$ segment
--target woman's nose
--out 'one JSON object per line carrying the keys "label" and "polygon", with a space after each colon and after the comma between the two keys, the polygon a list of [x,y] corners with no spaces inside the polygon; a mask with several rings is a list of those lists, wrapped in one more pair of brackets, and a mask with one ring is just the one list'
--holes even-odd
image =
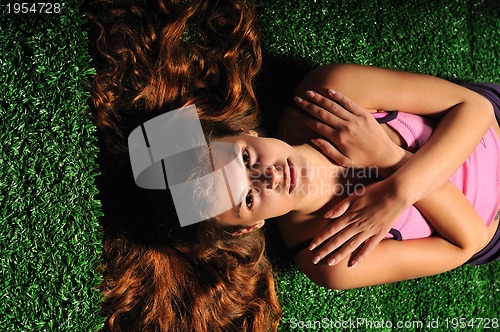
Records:
{"label": "woman's nose", "polygon": [[263,165],[253,169],[250,174],[251,179],[250,179],[253,186],[257,186],[259,187],[263,186],[268,189],[275,189],[279,186],[280,176],[278,171],[274,165],[271,166],[267,165]]}

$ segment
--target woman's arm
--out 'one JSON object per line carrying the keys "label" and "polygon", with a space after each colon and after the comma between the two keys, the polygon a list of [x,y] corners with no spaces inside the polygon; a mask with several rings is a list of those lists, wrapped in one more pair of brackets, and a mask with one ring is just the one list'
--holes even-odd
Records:
{"label": "woman's arm", "polygon": [[353,268],[348,266],[347,259],[332,267],[324,263],[315,265],[310,262],[315,252],[303,251],[296,256],[296,260],[299,265],[312,281],[324,287],[336,289],[347,289],[387,283],[437,274],[453,269],[463,264],[486,244],[487,238],[487,229],[474,209],[461,192],[452,183],[447,183],[417,204],[419,209],[436,229],[444,238],[434,236],[429,238],[414,240],[399,241],[386,239],[382,241],[365,260],[363,264]]}
{"label": "woman's arm", "polygon": [[[399,186],[409,197],[409,202],[416,202],[444,184],[473,151],[495,120],[491,103],[483,97],[468,89],[436,77],[373,67],[354,65],[329,65],[314,70],[304,78],[296,90],[298,96],[306,97],[306,91],[315,90],[327,96],[327,89],[334,89],[347,96],[357,104],[372,111],[383,110],[394,110],[434,117],[441,120],[426,144],[392,176]],[[425,177],[420,176],[425,171]]]}
{"label": "woman's arm", "polygon": [[[486,99],[469,90],[439,78],[384,69],[351,65],[324,66],[311,72],[297,88],[297,93],[305,97],[298,105],[323,122],[313,122],[302,117],[302,122],[342,148],[342,152],[349,157],[349,146],[355,147],[353,155],[363,153],[373,159],[380,155],[385,164],[388,160],[394,166],[374,163],[390,172],[396,170],[387,184],[360,197],[351,196],[331,210],[330,217],[339,219],[314,239],[310,247],[316,246],[330,238],[331,248],[335,249],[346,240],[350,241],[335,257],[337,262],[367,240],[367,244],[358,253],[358,263],[383,238],[392,224],[405,209],[437,188],[449,178],[475,148],[493,121],[492,106]],[[377,154],[382,149],[374,148],[375,144],[387,147],[383,139],[377,139],[372,136],[365,141],[360,133],[373,132],[373,123],[369,127],[365,107],[372,112],[379,110],[397,110],[441,118],[441,122],[428,142],[411,158],[406,154],[386,152]],[[382,219],[365,212],[375,204],[369,203],[382,197],[391,201],[381,213]],[[342,154],[325,140],[319,140],[321,150],[333,159],[342,160]],[[326,91],[331,87],[348,91],[351,98],[345,98],[346,91],[332,95]],[[310,87],[322,93],[314,96],[304,91]],[[345,106],[345,108],[332,106],[330,99]],[[399,159],[383,157],[397,155]],[[367,144],[371,149],[362,150]],[[290,124],[285,115],[282,119]],[[346,166],[368,166],[355,164]]]}

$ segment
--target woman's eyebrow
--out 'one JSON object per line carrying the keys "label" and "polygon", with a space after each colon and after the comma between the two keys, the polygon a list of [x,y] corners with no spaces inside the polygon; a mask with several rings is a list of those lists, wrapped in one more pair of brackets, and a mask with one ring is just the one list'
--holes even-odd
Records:
{"label": "woman's eyebrow", "polygon": [[248,188],[246,187],[244,187],[241,192],[240,196],[237,197],[240,199],[236,200],[240,202],[239,203],[235,205],[233,205],[233,210],[238,218],[241,218],[241,214],[240,214],[242,203],[244,202],[248,192]]}
{"label": "woman's eyebrow", "polygon": [[[240,215],[241,206],[243,202],[245,199],[247,193],[247,189],[246,187],[242,189],[242,191],[239,196],[234,196],[233,194],[233,190],[230,188],[234,186],[237,190],[237,188],[234,181],[231,183],[225,169],[225,167],[222,167],[221,169],[225,184],[229,198],[233,207],[233,211],[238,219],[241,219],[241,213]],[[235,201],[239,203],[235,205]],[[235,198],[239,198],[237,199],[235,200]],[[230,185],[233,184],[233,186]]]}
{"label": "woman's eyebrow", "polygon": [[241,201],[241,202],[233,207],[233,210],[236,215],[237,218],[241,218],[240,212],[243,201]]}

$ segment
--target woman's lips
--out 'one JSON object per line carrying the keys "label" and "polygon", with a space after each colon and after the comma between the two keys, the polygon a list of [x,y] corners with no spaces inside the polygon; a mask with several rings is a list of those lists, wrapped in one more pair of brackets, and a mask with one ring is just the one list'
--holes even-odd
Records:
{"label": "woman's lips", "polygon": [[289,192],[290,190],[290,170],[288,162],[288,160],[287,159],[284,168],[283,166],[283,170],[284,188]]}
{"label": "woman's lips", "polygon": [[293,164],[290,160],[287,159],[287,164],[288,172],[289,176],[288,177],[287,182],[289,182],[289,193],[291,193],[295,188],[297,184],[297,171]]}

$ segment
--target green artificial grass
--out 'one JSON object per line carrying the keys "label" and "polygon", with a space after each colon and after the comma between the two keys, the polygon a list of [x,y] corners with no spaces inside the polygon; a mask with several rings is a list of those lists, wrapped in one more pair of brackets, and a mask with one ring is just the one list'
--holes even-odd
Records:
{"label": "green artificial grass", "polygon": [[[97,270],[101,249],[101,230],[97,220],[101,213],[100,204],[93,198],[97,191],[95,185],[97,144],[91,122],[82,114],[89,96],[86,92],[86,80],[92,72],[87,51],[87,36],[81,25],[86,21],[75,2],[66,2],[60,14],[7,14],[6,1],[1,1],[0,11],[0,331],[93,331],[102,326],[103,318],[98,315],[100,296],[95,287],[101,278]],[[323,64],[341,62],[374,65],[430,74],[458,81],[485,81],[500,82],[500,3],[494,0],[442,1],[313,1],[258,0],[259,22],[263,37],[264,67],[257,86],[264,115],[264,123],[271,131],[277,116],[298,82],[310,69]],[[271,226],[268,245],[277,270],[278,291],[284,312],[280,331],[311,331],[352,330],[354,325],[363,330],[390,330],[389,325],[404,322],[414,327],[405,330],[431,330],[439,319],[439,330],[448,330],[461,318],[478,326],[481,318],[498,318],[498,295],[500,284],[494,279],[500,273],[500,263],[478,267],[466,266],[439,276],[358,290],[340,291],[326,290],[311,283],[284,254],[276,229]],[[420,328],[418,321],[431,326]]]}
{"label": "green artificial grass", "polygon": [[[292,5],[287,1],[261,1],[258,8],[260,26],[263,35],[264,67],[257,86],[266,125],[271,133],[279,114],[285,103],[290,101],[293,89],[311,68],[331,63],[353,63],[385,67],[429,74],[455,81],[486,81],[500,83],[500,2],[484,0],[454,1],[383,1],[299,1]],[[280,331],[307,331],[362,330],[395,330],[399,321],[407,331],[428,330],[449,330],[461,323],[467,323],[466,330],[498,327],[500,282],[494,279],[500,274],[500,263],[495,263],[480,267],[466,266],[438,276],[374,287],[344,291],[327,290],[312,284],[287,256],[275,228],[271,226],[268,242],[271,256],[277,269],[278,290],[284,313],[280,327]]]}
{"label": "green artificial grass", "polygon": [[103,320],[98,314],[100,295],[95,288],[101,279],[97,270],[101,249],[101,233],[97,218],[101,213],[100,204],[93,197],[97,192],[94,182],[96,166],[94,160],[97,153],[97,145],[92,124],[83,114],[89,97],[86,82],[92,72],[87,50],[88,40],[81,26],[85,21],[85,16],[80,13],[77,2],[67,2],[58,13],[36,13],[16,14],[7,12],[6,1],[2,1],[0,8],[0,268],[0,331],[91,331],[101,327]]}

